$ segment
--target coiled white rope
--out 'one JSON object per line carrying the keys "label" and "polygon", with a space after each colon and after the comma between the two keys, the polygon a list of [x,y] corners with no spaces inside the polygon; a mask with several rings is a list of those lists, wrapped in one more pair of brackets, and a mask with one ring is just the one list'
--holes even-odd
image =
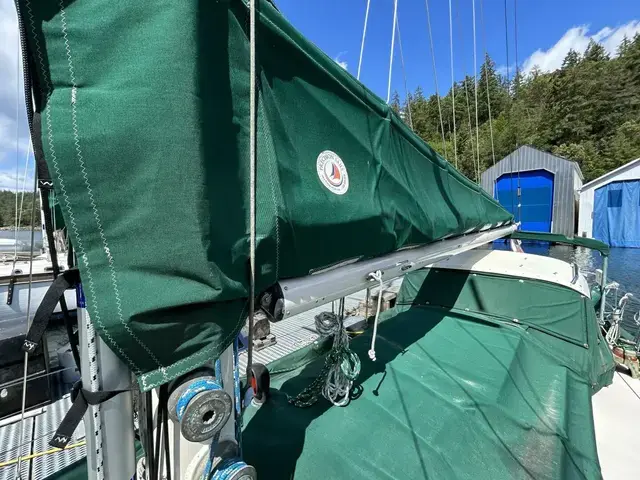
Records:
{"label": "coiled white rope", "polygon": [[321,394],[335,406],[346,406],[350,400],[350,391],[360,372],[361,365],[358,355],[349,349],[349,337],[343,326],[343,315],[326,312],[322,312],[315,317],[315,329],[321,337],[333,337],[333,345],[325,360],[325,365],[314,381],[295,397],[288,397],[288,402],[297,407],[308,407],[316,403]]}
{"label": "coiled white rope", "polygon": [[369,349],[368,354],[371,360],[376,361],[375,347],[375,343],[377,335],[377,329],[379,316],[381,308],[381,304],[383,291],[383,287],[382,272],[378,270],[369,274],[369,277],[374,280],[379,282],[379,290],[377,306],[376,313],[374,321],[374,326],[370,351]]}
{"label": "coiled white rope", "polygon": [[349,337],[344,329],[341,317],[334,315],[325,315],[319,314],[316,318],[315,326],[318,333],[324,337],[333,335],[334,341],[332,349],[337,355],[328,371],[322,390],[323,396],[334,405],[339,406],[345,406],[350,400],[350,392],[353,385],[353,382],[358,375],[360,370],[360,364],[358,356],[349,350]]}

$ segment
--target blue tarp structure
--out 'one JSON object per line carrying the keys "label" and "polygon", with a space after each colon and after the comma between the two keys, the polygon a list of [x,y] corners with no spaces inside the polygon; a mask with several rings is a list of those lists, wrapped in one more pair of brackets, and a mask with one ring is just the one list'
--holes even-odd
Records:
{"label": "blue tarp structure", "polygon": [[613,247],[629,247],[640,248],[640,181],[623,181],[610,183],[596,190],[595,193],[593,219],[593,238],[602,241]]}
{"label": "blue tarp structure", "polygon": [[[496,182],[494,196],[504,208],[514,215],[516,221],[520,221],[522,230],[537,232],[551,232],[553,204],[554,174],[545,170],[533,170],[514,173],[503,174]],[[517,194],[518,185],[520,185],[521,193],[519,201]],[[518,209],[518,200],[522,208]]]}

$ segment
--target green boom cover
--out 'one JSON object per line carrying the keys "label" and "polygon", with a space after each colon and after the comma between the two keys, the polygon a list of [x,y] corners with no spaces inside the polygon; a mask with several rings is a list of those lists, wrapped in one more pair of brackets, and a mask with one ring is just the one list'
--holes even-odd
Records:
{"label": "green boom cover", "polygon": [[[19,0],[36,100],[35,142],[40,142],[79,262],[88,309],[99,334],[138,376],[142,389],[148,390],[218,356],[245,323],[248,291],[249,222],[249,10],[242,0],[165,0]],[[427,244],[442,238],[513,221],[511,215],[416,136],[383,101],[296,31],[269,1],[258,2],[257,49],[259,73],[257,188],[257,290],[262,290],[282,278],[298,277],[344,260],[379,256],[409,245]]]}

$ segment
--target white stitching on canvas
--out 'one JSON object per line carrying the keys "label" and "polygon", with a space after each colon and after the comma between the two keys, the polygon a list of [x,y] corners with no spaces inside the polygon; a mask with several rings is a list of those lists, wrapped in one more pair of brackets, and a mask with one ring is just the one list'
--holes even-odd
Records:
{"label": "white stitching on canvas", "polygon": [[35,23],[31,6],[30,0],[26,0],[26,5],[28,12],[31,30],[34,34],[34,43],[36,48],[36,52],[45,84],[46,90],[41,87],[41,94],[47,98],[47,105],[45,111],[45,116],[47,127],[47,139],[49,147],[50,155],[58,181],[65,203],[69,216],[70,223],[75,235],[77,243],[76,247],[79,255],[83,260],[87,274],[88,285],[92,294],[92,304],[94,312],[94,319],[100,329],[104,333],[108,342],[117,349],[122,356],[127,360],[134,370],[141,371],[136,365],[123,351],[104,328],[104,325],[101,320],[97,299],[95,297],[95,288],[93,278],[84,248],[81,237],[78,231],[76,222],[57,159],[54,146],[53,129],[51,118],[51,109],[48,101],[52,90],[50,80],[47,74],[47,70],[45,65],[39,40],[36,34]]}
{"label": "white stitching on canvas", "polygon": [[65,48],[68,60],[68,66],[72,90],[71,106],[73,134],[76,151],[76,156],[79,164],[93,212],[99,234],[102,241],[104,250],[108,260],[110,275],[115,297],[118,317],[121,324],[127,332],[145,351],[156,364],[162,369],[163,366],[147,345],[140,340],[125,320],[123,315],[120,295],[116,275],[113,257],[108,246],[107,240],[102,226],[97,207],[80,146],[76,104],[77,98],[77,87],[72,58],[71,50],[67,32],[66,13],[61,1],[61,12],[62,31],[64,39]]}
{"label": "white stitching on canvas", "polygon": [[[246,302],[240,313],[238,322],[229,335],[223,340],[216,344],[212,344],[204,349],[178,361],[165,369],[171,371],[186,362],[190,362],[203,356],[211,357],[211,356],[220,346],[225,344],[234,337],[234,333],[242,323],[244,318],[246,319],[245,313],[247,308]],[[147,385],[147,379],[155,373],[153,372],[139,376],[142,383],[142,391],[144,392],[157,387],[164,383],[152,383],[151,385]],[[171,379],[176,378],[192,370],[194,367],[190,365],[180,370],[174,374],[169,374]],[[162,371],[163,375],[167,375],[167,371]],[[218,351],[219,356],[223,351]]]}
{"label": "white stitching on canvas", "polygon": [[[51,85],[44,62],[39,39],[35,32],[35,22],[31,5],[30,0],[27,0],[25,4],[27,9],[31,30],[34,34],[33,37],[37,55],[46,89],[41,86],[40,90],[41,94],[47,98],[47,106],[45,110],[45,116],[47,128],[47,141],[49,148],[50,157],[54,167],[69,216],[70,222],[78,243],[77,248],[78,252],[84,261],[90,288],[93,283],[93,279],[91,273],[86,257],[82,241],[77,229],[75,218],[70,203],[64,182],[60,170],[55,151],[50,106],[48,101],[51,93]],[[103,329],[97,301],[93,301],[93,305],[95,313],[94,317],[99,326]],[[120,350],[126,359],[130,361],[126,355]]]}

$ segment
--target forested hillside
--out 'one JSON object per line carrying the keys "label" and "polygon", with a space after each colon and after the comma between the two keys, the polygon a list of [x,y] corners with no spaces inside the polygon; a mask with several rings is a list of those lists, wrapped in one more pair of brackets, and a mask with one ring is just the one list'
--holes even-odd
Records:
{"label": "forested hillside", "polygon": [[[13,191],[2,190],[0,193],[0,227],[15,225],[16,199],[16,195]],[[23,201],[22,193],[20,191],[17,196],[18,210],[20,213],[20,207],[22,204],[22,215],[19,214],[19,225],[22,227],[31,226],[31,216],[33,197],[33,192],[25,192]],[[39,225],[41,217],[40,214],[40,202],[38,196],[36,199],[35,224]]]}
{"label": "forested hillside", "polygon": [[[476,121],[474,80],[471,76],[455,85],[455,111],[457,163],[460,170],[472,179],[494,163],[498,161],[515,149],[516,145],[528,144],[578,162],[582,169],[586,182],[603,174],[640,156],[640,34],[632,40],[626,39],[620,44],[616,57],[610,58],[600,44],[592,42],[583,55],[571,50],[566,57],[561,69],[550,73],[543,73],[536,67],[526,76],[519,74],[510,79],[497,73],[494,62],[487,55],[478,76],[478,117],[479,169],[476,154]],[[436,95],[426,98],[419,87],[402,105],[396,92],[393,97],[392,105],[423,139],[451,162],[455,164],[452,90],[440,99],[443,122],[442,130]],[[491,129],[493,133],[493,152],[491,138]]]}

